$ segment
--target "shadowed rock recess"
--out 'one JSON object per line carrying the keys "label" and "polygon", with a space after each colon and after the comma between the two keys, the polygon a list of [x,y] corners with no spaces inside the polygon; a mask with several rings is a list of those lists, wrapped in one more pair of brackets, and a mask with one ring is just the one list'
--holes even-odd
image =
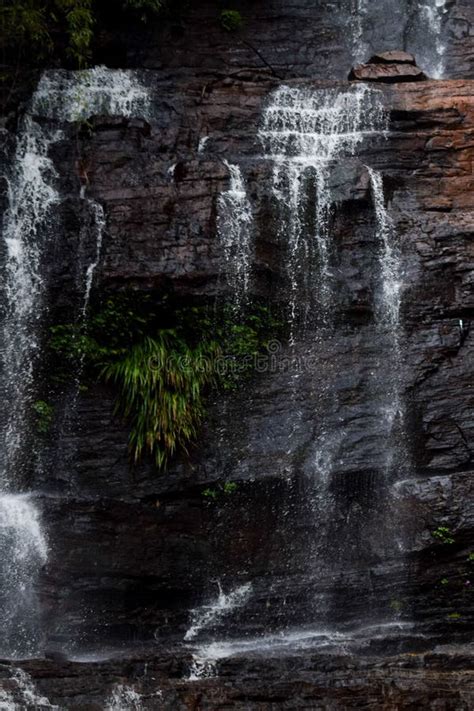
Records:
{"label": "shadowed rock recess", "polygon": [[[468,710],[474,706],[472,635],[474,583],[473,439],[474,7],[469,0],[337,0],[234,3],[245,22],[235,33],[224,30],[213,2],[200,2],[179,26],[161,21],[131,30],[120,25],[96,47],[98,66],[85,72],[46,69],[34,93],[6,115],[1,127],[3,239],[2,244],[2,399],[0,457],[0,605],[7,632],[0,639],[0,708],[115,709],[425,709]],[[180,307],[229,304],[236,323],[257,303],[268,305],[282,322],[241,387],[211,394],[199,438],[162,473],[147,459],[130,466],[127,425],[114,411],[115,389],[92,378],[82,387],[84,363],[59,386],[50,382],[57,361],[48,347],[51,326],[75,321],[87,329],[87,317],[106,296],[129,293]],[[29,411],[44,414],[44,401],[51,402],[47,431],[36,432]]]}

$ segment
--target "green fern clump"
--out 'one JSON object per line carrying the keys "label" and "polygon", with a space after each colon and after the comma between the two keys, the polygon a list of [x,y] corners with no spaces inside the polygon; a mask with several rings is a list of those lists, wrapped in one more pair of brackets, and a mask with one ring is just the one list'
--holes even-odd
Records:
{"label": "green fern clump", "polygon": [[84,66],[90,56],[90,49],[93,37],[93,29],[96,19],[92,0],[12,0],[4,0],[0,10],[0,19],[5,33],[4,46],[16,48],[18,52],[24,51],[28,53],[32,50],[39,59],[43,58],[54,52],[56,44],[63,33],[67,38],[67,55],[79,66]]}
{"label": "green fern clump", "polygon": [[220,16],[220,21],[222,26],[226,31],[230,32],[234,32],[238,30],[242,27],[243,23],[243,19],[241,13],[235,10],[227,9],[223,9]]}
{"label": "green fern clump", "polygon": [[[3,0],[0,4],[0,24],[3,31],[0,46],[3,50],[12,48],[15,56],[34,54],[35,59],[43,59],[52,54],[62,54],[64,49],[68,58],[78,67],[85,67],[91,58],[95,27],[102,24],[101,15],[105,4],[97,0]],[[117,3],[117,12],[132,11],[145,21],[149,16],[158,15],[165,5],[165,0],[122,0]]]}
{"label": "green fern clump", "polygon": [[268,307],[255,305],[236,322],[234,311],[229,307],[190,306],[177,308],[167,296],[127,292],[103,297],[91,311],[87,322],[54,324],[50,328],[50,366],[48,376],[50,383],[61,389],[69,380],[71,372],[78,372],[83,388],[100,378],[114,385],[117,392],[117,410],[123,415],[130,427],[130,450],[132,461],[136,462],[146,455],[152,455],[159,469],[165,469],[172,456],[180,451],[187,451],[191,442],[197,438],[205,412],[206,396],[212,391],[234,391],[253,376],[256,356],[267,351],[268,345],[281,330],[281,323],[274,318]]}
{"label": "green fern clump", "polygon": [[165,468],[170,457],[178,450],[187,451],[188,444],[196,437],[204,415],[204,395],[206,388],[213,384],[214,378],[213,360],[218,351],[217,344],[211,342],[191,348],[177,334],[175,330],[161,331],[156,337],[147,337],[141,342],[133,346],[125,357],[104,367],[101,375],[117,386],[119,391],[118,408],[130,423],[130,449],[133,460],[137,461],[146,453],[152,455],[158,468]]}

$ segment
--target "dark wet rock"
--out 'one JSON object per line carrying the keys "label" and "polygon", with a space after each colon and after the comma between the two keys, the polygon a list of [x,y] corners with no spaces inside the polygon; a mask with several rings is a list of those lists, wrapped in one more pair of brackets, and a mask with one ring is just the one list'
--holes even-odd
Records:
{"label": "dark wet rock", "polygon": [[[302,654],[286,659],[235,658],[219,664],[221,678],[188,683],[190,656],[170,649],[189,627],[189,609],[215,598],[218,578],[226,591],[252,580],[254,593],[248,605],[214,624],[216,638],[294,629],[315,617],[310,599],[328,598],[324,623],[343,630],[375,620],[414,623],[413,638],[426,650],[444,640],[456,644],[472,636],[473,605],[466,563],[474,547],[474,523],[471,510],[473,472],[472,370],[474,360],[472,271],[474,106],[473,83],[468,80],[388,84],[386,78],[417,77],[420,70],[394,50],[395,70],[387,62],[365,65],[385,77],[378,86],[390,115],[389,136],[333,171],[330,185],[339,205],[333,226],[336,330],[325,338],[300,340],[292,350],[282,343],[277,362],[311,356],[319,365],[299,375],[296,393],[292,369],[274,367],[239,391],[211,402],[207,422],[188,458],[176,459],[167,475],[160,475],[146,462],[131,470],[127,450],[127,426],[114,414],[113,392],[95,383],[77,401],[77,428],[58,425],[59,445],[50,448],[34,478],[52,550],[40,584],[50,660],[24,663],[41,692],[65,708],[103,708],[114,684],[137,685],[152,709],[194,709],[351,708],[473,708],[471,659],[455,646],[442,652],[383,656],[403,648],[405,641],[373,640],[374,658]],[[72,141],[87,165],[89,196],[103,205],[107,218],[101,263],[96,274],[99,291],[130,288],[149,293],[165,290],[186,303],[229,295],[216,227],[216,200],[230,180],[223,159],[241,164],[255,211],[257,238],[252,294],[277,303],[286,294],[287,247],[279,236],[267,189],[270,170],[254,159],[262,150],[256,138],[262,107],[281,76],[317,79],[345,76],[351,60],[340,39],[348,30],[343,16],[326,3],[280,2],[262,5],[248,1],[242,35],[226,34],[215,20],[215,3],[199,3],[179,37],[155,27],[142,47],[123,37],[129,63],[149,66],[144,76],[154,94],[156,114],[150,122],[93,117],[91,135],[66,134],[53,155],[67,199],[62,206],[64,227],[47,247],[45,274],[51,285],[50,302],[68,320],[78,294],[77,270],[78,228],[85,208],[78,196],[81,178]],[[386,455],[386,438],[373,405],[384,401],[383,383],[370,379],[382,364],[388,345],[372,321],[378,249],[366,164],[382,171],[388,207],[400,236],[404,267],[403,338],[409,450],[400,483],[378,486]],[[456,38],[446,54],[451,76],[473,76],[472,2],[459,0],[449,22]],[[144,640],[158,644],[164,655],[100,663],[63,663],[65,651]],[[318,482],[314,480],[314,462],[326,440],[333,446],[335,515],[309,516]],[[371,49],[402,44],[378,21],[370,36]],[[234,495],[209,501],[202,492],[230,479],[239,485]],[[398,20],[402,6],[385,0],[374,10]],[[445,546],[432,535],[440,525],[451,529],[455,543]],[[320,538],[329,536],[335,543],[329,559],[318,559]],[[2,667],[2,688],[15,690],[8,667]],[[93,260],[96,243],[87,238],[81,248]],[[269,66],[241,38],[257,47]]]}
{"label": "dark wet rock", "polygon": [[399,50],[390,50],[390,51],[373,54],[368,63],[371,64],[407,64],[416,65],[416,61],[413,54]]}
{"label": "dark wet rock", "polygon": [[[325,338],[297,342],[292,352],[282,343],[276,363],[311,356],[319,365],[300,374],[296,393],[292,369],[275,367],[252,380],[243,390],[211,403],[207,424],[189,458],[178,459],[166,475],[158,475],[146,462],[132,471],[127,458],[127,428],[113,413],[113,395],[96,385],[78,399],[78,429],[61,437],[59,449],[37,475],[44,492],[41,503],[53,543],[42,587],[51,647],[86,646],[98,640],[182,638],[189,623],[189,608],[216,597],[216,578],[229,590],[253,580],[251,603],[216,626],[216,633],[233,636],[298,625],[312,616],[309,599],[329,595],[328,620],[343,627],[371,615],[381,620],[396,607],[405,621],[414,617],[428,640],[462,638],[471,630],[472,602],[459,585],[447,594],[438,586],[441,578],[457,576],[474,544],[468,497],[473,443],[471,382],[473,361],[471,236],[474,206],[470,180],[474,115],[472,84],[464,80],[379,86],[391,115],[389,136],[333,170],[330,184],[339,204],[333,226],[336,330]],[[286,253],[268,204],[268,170],[256,158],[261,150],[255,139],[262,106],[277,81],[216,82],[202,101],[199,83],[187,82],[182,93],[163,85],[161,109],[146,136],[136,123],[122,122],[119,133],[111,123],[96,119],[98,130],[81,147],[90,163],[90,194],[104,206],[108,222],[98,274],[100,289],[114,289],[129,285],[144,292],[164,284],[183,300],[229,293],[215,223],[216,195],[228,185],[228,172],[221,158],[241,164],[255,209],[257,236],[252,293],[277,301],[285,287]],[[376,472],[383,470],[387,440],[373,406],[384,401],[384,384],[373,379],[387,346],[372,319],[378,252],[366,164],[383,172],[387,201],[401,241],[404,267],[404,357],[410,456],[403,464],[403,487],[379,491]],[[327,437],[334,449],[333,495],[339,513],[323,520],[309,513],[315,492],[314,461]],[[76,235],[72,221],[50,262],[54,284],[66,286],[56,298],[70,299]],[[210,502],[201,492],[227,479],[239,482],[236,494]],[[329,535],[340,542],[329,561],[313,566],[320,538]],[[446,552],[431,535],[443,524],[455,531],[456,545]],[[74,170],[69,154],[57,152],[58,169],[67,176]],[[454,626],[448,615],[459,609],[461,616]],[[169,174],[170,166],[181,163],[179,175]],[[202,153],[197,149],[202,136],[209,137]],[[401,495],[402,506],[386,503]],[[71,203],[68,222],[78,203]]]}
{"label": "dark wet rock", "polygon": [[[347,653],[330,655],[315,652],[290,650],[278,656],[249,654],[218,662],[215,668],[219,676],[188,681],[192,661],[189,652],[167,650],[131,654],[105,660],[55,663],[39,660],[0,665],[0,681],[13,702],[26,710],[38,708],[47,701],[60,709],[100,711],[110,704],[111,708],[140,708],[144,711],[175,711],[233,709],[237,711],[272,711],[276,708],[301,709],[341,710],[361,708],[380,709],[401,709],[414,707],[450,711],[470,711],[474,702],[474,676],[472,670],[472,655],[468,649],[441,647],[432,653],[415,652],[382,658],[371,655],[353,656]],[[30,687],[29,696],[24,695],[18,683],[18,668],[27,674]]]}

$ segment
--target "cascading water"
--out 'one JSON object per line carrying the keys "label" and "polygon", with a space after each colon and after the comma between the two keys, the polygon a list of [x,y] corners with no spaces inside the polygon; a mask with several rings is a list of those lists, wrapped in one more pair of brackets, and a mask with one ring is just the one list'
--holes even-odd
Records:
{"label": "cascading water", "polygon": [[[82,72],[49,71],[43,74],[32,102],[32,112],[46,118],[56,120],[62,123],[81,122],[94,115],[121,116],[125,117],[140,116],[146,119],[150,114],[150,96],[134,71],[110,70],[104,67],[97,67]],[[96,236],[96,251],[92,261],[88,264],[84,278],[84,292],[82,315],[86,316],[94,275],[99,263],[106,220],[103,208],[100,204],[86,196],[86,185],[81,185],[80,198],[86,202],[91,216],[92,228]]]}
{"label": "cascading water", "polygon": [[361,63],[367,59],[368,51],[368,46],[364,39],[365,22],[368,14],[368,0],[351,0],[351,10],[349,17],[353,23],[353,33],[352,31],[354,61],[357,63]]}
{"label": "cascading water", "polygon": [[[240,586],[225,594],[221,583],[217,580],[218,596],[216,600],[210,603],[191,610],[191,624],[184,637],[184,641],[189,643],[196,639],[200,634],[218,624],[225,617],[246,604],[252,592],[252,584],[248,583]],[[193,653],[193,658],[191,666],[189,679],[193,680],[206,677],[214,676],[216,670],[213,657],[207,653],[207,648],[200,645]]]}
{"label": "cascading water", "polygon": [[92,200],[88,199],[84,195],[83,199],[86,200],[92,216],[93,230],[96,236],[96,252],[94,260],[88,265],[85,276],[85,281],[83,302],[82,309],[82,315],[84,319],[86,318],[89,304],[91,291],[95,272],[98,266],[100,261],[104,231],[106,223],[106,217],[102,205]]}
{"label": "cascading water", "polygon": [[352,155],[365,138],[385,129],[385,115],[377,92],[364,85],[357,85],[346,91],[328,90],[313,90],[303,87],[281,87],[274,92],[264,110],[259,136],[267,159],[273,163],[273,194],[280,213],[280,239],[288,242],[288,272],[290,287],[290,322],[293,329],[300,323],[307,323],[309,314],[315,314],[319,323],[329,325],[331,313],[331,292],[332,288],[330,218],[333,199],[330,186],[330,179],[336,160]]}
{"label": "cascading water", "polygon": [[[270,97],[264,110],[259,136],[264,152],[263,159],[273,166],[271,192],[276,209],[279,239],[289,249],[286,265],[289,280],[291,344],[296,350],[304,343],[307,350],[320,358],[329,353],[339,316],[334,309],[339,255],[332,238],[332,223],[337,214],[338,188],[347,169],[359,175],[367,171],[373,201],[377,275],[366,274],[368,282],[374,281],[373,323],[366,328],[372,333],[376,329],[385,360],[376,362],[367,383],[367,397],[379,404],[379,437],[384,446],[379,448],[378,458],[365,466],[377,469],[379,475],[369,477],[363,485],[358,513],[345,515],[347,487],[333,476],[343,456],[346,434],[343,421],[335,430],[331,415],[326,423],[324,412],[337,412],[340,405],[331,383],[330,366],[325,365],[326,380],[318,382],[318,398],[322,403],[315,432],[313,461],[305,467],[308,481],[305,492],[317,530],[308,542],[307,560],[313,576],[312,629],[302,636],[337,645],[337,634],[330,631],[335,603],[331,597],[345,566],[355,564],[362,541],[353,549],[353,539],[365,535],[359,524],[365,507],[365,530],[379,526],[379,511],[373,522],[369,521],[375,501],[385,512],[391,476],[404,457],[400,327],[401,282],[401,258],[395,227],[386,208],[381,174],[362,165],[355,154],[387,136],[388,119],[380,92],[364,85],[354,85],[349,90],[321,89],[299,86],[278,88]],[[198,660],[197,677],[210,673],[216,648],[213,644]],[[238,219],[239,211],[233,202],[220,206],[231,212],[226,219],[229,224]],[[349,411],[348,427],[362,415],[356,406]],[[373,622],[391,627],[392,622],[380,617]],[[387,551],[380,542],[376,554],[383,557]],[[296,394],[300,375],[292,379]],[[294,402],[294,420],[298,419],[295,393]],[[348,343],[356,343],[354,335],[348,334]],[[349,515],[354,515],[354,525],[349,520]],[[319,577],[325,581],[321,587]]]}
{"label": "cascading water", "polygon": [[[292,344],[305,339],[307,354],[321,354],[332,337],[337,316],[333,297],[336,286],[337,261],[331,232],[331,228],[337,197],[333,187],[334,177],[345,163],[350,163],[358,148],[371,139],[380,137],[386,131],[387,121],[380,93],[365,86],[357,85],[346,91],[315,89],[307,87],[282,87],[273,94],[264,111],[262,126],[259,132],[266,156],[274,165],[272,190],[280,218],[279,239],[288,241],[289,256],[287,266],[290,285],[290,335]],[[344,438],[343,424],[336,431],[325,421],[324,412],[337,410],[336,394],[329,378],[319,384],[318,398],[321,404],[321,412],[315,437],[313,462],[307,465],[307,489],[305,497],[310,503],[314,519],[318,521],[319,533],[308,541],[308,564],[317,576],[322,564],[329,566],[335,552],[329,542],[336,504],[332,490],[332,475]],[[326,624],[330,600],[329,593],[314,594],[312,606],[315,622]],[[296,374],[293,379],[293,401],[296,402],[300,376]],[[295,423],[300,416],[295,407]]]}
{"label": "cascading water", "polygon": [[5,711],[21,711],[24,709],[49,709],[52,711],[59,711],[58,707],[50,703],[49,699],[42,695],[38,692],[32,679],[22,668],[17,668],[13,670],[11,678],[11,690],[0,690],[0,710]]}
{"label": "cascading water", "polygon": [[414,33],[422,37],[424,41],[419,43],[417,47],[417,57],[419,65],[423,67],[428,75],[432,78],[437,79],[443,77],[445,66],[445,57],[447,48],[446,44],[446,40],[443,29],[445,17],[448,10],[446,0],[417,0],[417,5],[414,23],[415,27]]}
{"label": "cascading water", "polygon": [[[28,473],[29,416],[34,390],[33,378],[41,344],[40,330],[44,309],[45,286],[43,275],[42,253],[45,243],[53,238],[56,228],[54,208],[61,201],[57,185],[58,176],[49,154],[52,145],[60,140],[63,134],[55,125],[59,123],[82,121],[94,114],[147,116],[150,98],[133,73],[98,68],[82,72],[48,72],[43,75],[22,123],[12,164],[6,175],[8,190],[8,206],[3,217],[4,269],[3,307],[4,319],[1,335],[3,417],[1,423],[0,458],[0,566],[1,570],[0,603],[4,622],[0,653],[10,657],[38,654],[41,650],[41,633],[36,589],[39,573],[47,558],[47,545],[38,510],[29,496],[22,493]],[[94,272],[99,262],[105,218],[101,206],[90,200],[96,232],[96,255],[85,271],[83,309],[86,313]],[[45,127],[45,118],[53,124],[53,128]]]}
{"label": "cascading water", "polygon": [[376,219],[377,238],[379,245],[379,254],[381,281],[381,288],[375,311],[378,328],[389,342],[384,350],[383,390],[384,398],[381,415],[386,425],[387,440],[393,446],[387,446],[387,472],[391,470],[393,463],[393,455],[397,448],[392,440],[397,428],[399,433],[403,430],[404,410],[402,396],[402,379],[400,311],[402,290],[401,263],[395,228],[385,205],[382,175],[370,167],[368,169]]}
{"label": "cascading water", "polygon": [[223,589],[220,582],[217,582],[219,595],[216,600],[208,605],[204,605],[191,611],[191,624],[185,635],[184,640],[189,641],[195,639],[201,631],[213,626],[228,614],[237,608],[243,606],[251,594],[252,586],[250,583],[238,587],[226,594]]}
{"label": "cascading water", "polygon": [[28,410],[31,404],[34,369],[40,346],[39,327],[42,314],[44,285],[41,275],[41,246],[52,224],[51,209],[60,199],[55,184],[56,173],[48,154],[50,146],[58,137],[58,132],[45,130],[27,114],[23,120],[12,167],[6,176],[8,188],[8,206],[3,219],[4,261],[4,286],[3,290],[4,320],[1,334],[2,372],[1,394],[4,414],[1,424],[0,455],[1,474],[0,479],[0,564],[1,572],[0,595],[4,625],[1,646],[1,653],[12,657],[39,652],[40,643],[39,614],[35,591],[39,572],[47,557],[47,544],[39,522],[39,513],[30,497],[15,492],[24,488],[27,465],[22,459],[23,447],[28,436]]}
{"label": "cascading water", "polygon": [[401,0],[395,3],[391,0],[380,0],[376,3],[365,0],[346,0],[347,15],[346,26],[352,63],[358,64],[366,62],[375,51],[403,49],[414,54],[418,64],[429,77],[436,79],[444,76],[448,39],[446,26],[449,15],[449,3],[445,0]]}
{"label": "cascading water", "polygon": [[136,690],[129,686],[121,684],[117,684],[112,690],[110,696],[105,705],[105,711],[143,711],[142,697]]}
{"label": "cascading water", "polygon": [[220,194],[218,201],[218,231],[223,250],[226,276],[236,308],[239,309],[243,305],[248,294],[250,282],[250,270],[253,244],[252,235],[252,210],[247,194],[242,174],[239,166],[224,161],[230,176],[230,184],[228,190]]}
{"label": "cascading water", "polygon": [[96,115],[129,117],[138,116],[145,118],[149,117],[151,108],[149,92],[141,82],[139,74],[129,70],[114,70],[99,66],[88,70],[80,71],[51,70],[44,73],[32,100],[32,113],[46,118],[58,120],[62,122],[79,122]]}

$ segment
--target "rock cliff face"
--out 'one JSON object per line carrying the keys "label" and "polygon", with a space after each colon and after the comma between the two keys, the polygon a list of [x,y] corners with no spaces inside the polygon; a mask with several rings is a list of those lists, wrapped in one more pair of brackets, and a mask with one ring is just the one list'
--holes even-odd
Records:
{"label": "rock cliff face", "polygon": [[[468,560],[474,544],[471,507],[473,316],[472,266],[474,97],[472,32],[473,10],[467,0],[448,3],[447,80],[377,86],[389,118],[387,135],[366,145],[332,173],[334,269],[337,283],[333,330],[322,340],[310,330],[290,346],[280,342],[274,363],[241,391],[213,401],[199,444],[161,476],[145,463],[131,472],[127,459],[127,429],[113,413],[113,393],[99,385],[78,397],[73,424],[56,424],[59,444],[46,446],[36,481],[51,551],[40,589],[50,650],[75,655],[91,650],[149,645],[145,655],[94,664],[57,661],[24,663],[40,692],[62,708],[103,708],[106,699],[125,694],[117,708],[136,708],[125,690],[138,680],[144,708],[352,708],[363,702],[371,708],[470,708],[473,698],[469,656],[459,646],[470,638],[473,612]],[[54,161],[64,186],[62,235],[46,256],[52,313],[64,313],[78,300],[76,269],[81,208],[79,186],[104,209],[107,222],[95,289],[101,291],[129,288],[152,293],[167,291],[186,304],[229,296],[222,246],[217,235],[217,198],[230,184],[225,160],[241,167],[254,210],[255,230],[252,294],[284,307],[287,286],[288,248],[278,228],[258,133],[263,110],[282,76],[290,86],[345,90],[355,51],[344,41],[348,15],[330,2],[241,3],[247,23],[239,41],[215,26],[210,4],[202,3],[183,35],[151,31],[144,49],[124,41],[116,52],[142,68],[141,79],[152,95],[153,115],[146,120],[92,116],[90,135],[69,133],[54,148]],[[371,375],[382,372],[389,345],[373,320],[378,245],[368,164],[382,175],[387,207],[399,238],[404,285],[402,307],[403,396],[406,402],[405,445],[398,481],[380,487],[380,473],[386,465],[386,431],[373,409],[384,402],[384,381]],[[307,626],[324,604],[316,625],[344,637],[345,656],[288,651],[260,656],[242,647],[236,657],[217,662],[220,678],[183,682],[193,661],[180,645],[190,625],[190,611],[217,598],[217,580],[227,592],[253,586],[246,604],[215,617],[203,641],[283,634]],[[417,51],[415,3],[380,2],[364,40],[369,52],[401,48]],[[329,512],[318,509],[319,490],[313,479],[314,461],[330,446],[332,479]],[[209,501],[202,491],[228,480],[239,484],[236,493]],[[15,696],[20,685],[7,664],[1,670],[5,690]],[[402,15],[409,18],[401,40],[389,28]],[[432,534],[441,527],[448,529],[452,544]],[[94,254],[94,237],[90,234],[80,248]],[[297,373],[282,362],[312,363]],[[441,643],[454,645],[432,655],[426,651]]]}
{"label": "rock cliff face", "polygon": [[[331,436],[344,429],[336,471],[363,495],[364,483],[382,463],[384,450],[379,424],[372,418],[366,374],[380,358],[380,338],[370,325],[374,240],[369,188],[361,166],[370,161],[382,171],[389,194],[390,211],[402,243],[406,289],[404,299],[406,390],[409,403],[411,460],[400,488],[415,529],[408,544],[415,560],[430,542],[429,531],[448,522],[453,531],[466,515],[449,505],[426,516],[411,516],[413,506],[429,509],[434,490],[448,489],[462,508],[471,465],[470,372],[471,353],[470,226],[470,137],[474,127],[474,109],[469,81],[438,82],[382,88],[385,105],[391,109],[389,136],[368,155],[359,155],[357,169],[339,179],[341,202],[336,225],[340,325],[325,343],[301,342],[297,348],[316,356],[318,367],[301,376],[294,396],[292,373],[271,373],[256,378],[251,388],[214,405],[206,434],[189,462],[177,462],[165,478],[144,470],[130,474],[126,452],[126,432],[113,417],[110,395],[101,392],[82,398],[79,407],[80,434],[66,439],[65,448],[75,448],[75,468],[52,467],[47,486],[60,491],[66,484],[74,501],[68,501],[63,512],[70,520],[74,509],[79,520],[99,529],[93,565],[82,545],[83,524],[55,536],[60,564],[49,573],[79,580],[78,572],[92,574],[89,583],[99,597],[110,565],[110,596],[118,600],[112,581],[117,575],[127,577],[132,588],[147,570],[141,593],[150,585],[150,602],[164,584],[179,585],[184,607],[209,584],[209,565],[216,571],[212,547],[232,546],[220,551],[225,571],[237,529],[244,566],[265,566],[245,575],[254,578],[266,573],[271,548],[287,572],[290,559],[297,570],[306,547],[293,540],[287,553],[269,532],[287,528],[283,516],[294,484],[284,484],[285,477],[306,472],[314,455],[315,413],[328,409],[320,394],[329,391],[334,405],[324,417]],[[101,287],[115,288],[130,284],[143,290],[169,284],[183,297],[220,293],[226,286],[219,274],[224,267],[215,228],[216,197],[228,180],[222,158],[247,162],[250,190],[256,204],[265,206],[259,162],[253,160],[259,113],[272,84],[236,81],[219,83],[202,103],[189,89],[180,112],[193,128],[177,125],[174,106],[159,111],[159,127],[150,130],[135,121],[115,123],[97,118],[95,134],[85,147],[92,195],[104,206],[108,219],[105,250],[100,269]],[[254,292],[277,298],[275,284],[284,283],[285,255],[263,206],[259,222]],[[245,482],[236,504],[212,507],[202,501],[201,489],[223,477]],[[120,521],[120,545],[106,541],[110,515]],[[263,525],[262,500],[269,500],[268,532]],[[205,155],[196,150],[202,135],[210,136]],[[147,624],[153,632],[158,622],[151,610]],[[299,431],[294,434],[294,411],[301,413]],[[145,536],[134,520],[149,520]],[[224,519],[213,542],[215,516]],[[260,550],[257,559],[250,555],[252,538]],[[129,547],[142,551],[146,541],[146,562]],[[261,511],[260,516],[250,514],[253,504]],[[66,565],[61,543],[68,552]],[[294,409],[287,404],[296,396]]]}

